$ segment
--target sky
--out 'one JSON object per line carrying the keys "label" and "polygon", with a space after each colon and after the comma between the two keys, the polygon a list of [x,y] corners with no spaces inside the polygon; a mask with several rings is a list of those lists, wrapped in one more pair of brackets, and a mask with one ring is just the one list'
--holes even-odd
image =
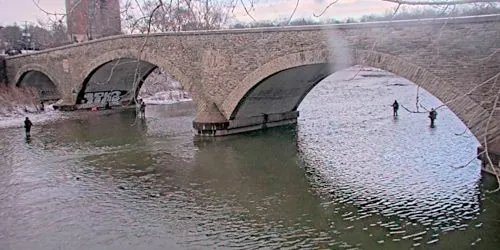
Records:
{"label": "sky", "polygon": [[[27,21],[35,25],[39,20],[44,21],[48,20],[48,15],[38,8],[33,2],[37,2],[40,7],[46,11],[53,13],[65,13],[65,0],[0,0],[0,25],[22,24]],[[395,7],[393,4],[379,0],[339,0],[339,2],[332,6],[323,16],[323,18],[334,18],[342,20],[348,17],[359,17],[366,14],[382,13]],[[259,2],[251,12],[252,16],[258,20],[274,20],[282,18],[289,18],[296,4],[296,0],[256,0]],[[294,17],[299,18],[301,17],[314,19],[314,14],[319,14],[328,4],[330,0],[301,0]],[[247,22],[252,20],[241,7],[235,10],[235,18],[240,21]]]}

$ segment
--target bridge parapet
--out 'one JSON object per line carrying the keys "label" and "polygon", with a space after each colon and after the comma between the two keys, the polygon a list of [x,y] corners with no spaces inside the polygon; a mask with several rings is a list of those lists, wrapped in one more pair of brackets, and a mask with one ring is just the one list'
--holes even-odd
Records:
{"label": "bridge parapet", "polygon": [[[447,104],[470,129],[478,139],[484,138],[484,127],[499,86],[494,86],[494,80],[500,70],[500,31],[500,15],[367,23],[209,31],[195,31],[141,35],[121,35],[7,58],[7,73],[12,85],[16,85],[27,71],[39,71],[52,80],[61,94],[64,104],[71,105],[89,101],[84,98],[96,91],[107,92],[124,91],[117,82],[127,83],[130,91],[135,92],[152,67],[159,67],[172,74],[193,97],[197,105],[197,117],[194,124],[196,131],[215,135],[261,128],[296,121],[297,107],[308,92],[322,79],[333,72],[356,64],[377,67],[407,78],[424,88]],[[500,134],[500,129],[491,129],[495,136]],[[219,124],[210,129],[202,124]],[[129,73],[143,67],[139,74]],[[492,124],[500,128],[499,122],[495,120]],[[103,98],[91,98],[95,101]]]}
{"label": "bridge parapet", "polygon": [[359,29],[385,28],[389,27],[393,28],[428,25],[441,25],[464,24],[472,24],[481,23],[500,22],[500,14],[490,14],[492,15],[471,16],[436,18],[429,18],[405,20],[380,21],[374,22],[347,23],[337,24],[312,25],[300,26],[265,27],[237,29],[205,30],[170,32],[163,32],[146,34],[125,34],[105,37],[80,43],[76,43],[48,49],[32,52],[28,54],[20,54],[8,57],[8,59],[12,59],[31,56],[39,54],[44,54],[75,47],[86,46],[96,43],[101,43],[105,41],[109,41],[132,38],[157,37],[163,37],[167,36],[172,37],[198,36],[213,35],[230,35],[252,33],[257,33],[307,31],[317,31]]}

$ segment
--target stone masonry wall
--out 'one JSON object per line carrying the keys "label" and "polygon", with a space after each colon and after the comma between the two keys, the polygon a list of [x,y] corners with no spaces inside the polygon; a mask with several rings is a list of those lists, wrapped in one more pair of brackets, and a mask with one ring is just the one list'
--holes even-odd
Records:
{"label": "stone masonry wall", "polygon": [[[471,90],[476,85],[492,78],[500,72],[500,53],[496,53],[500,47],[500,15],[464,18],[370,23],[239,30],[207,31],[155,34],[146,37],[134,35],[113,37],[14,57],[7,58],[7,74],[12,86],[24,72],[34,70],[41,71],[52,79],[63,95],[66,103],[74,102],[74,93],[79,91],[85,78],[97,67],[113,59],[124,57],[138,57],[162,68],[180,82],[186,90],[191,92],[200,112],[205,107],[214,103],[226,119],[230,119],[230,115],[240,100],[251,87],[277,70],[302,65],[327,61],[335,65],[337,70],[356,64],[378,67],[407,78],[422,86],[448,105],[480,139],[482,135],[480,131],[488,115],[499,86],[493,87],[494,81],[490,81],[482,86]],[[491,126],[496,126],[495,137],[500,133],[497,119]],[[455,98],[463,95],[467,97],[455,100]]]}

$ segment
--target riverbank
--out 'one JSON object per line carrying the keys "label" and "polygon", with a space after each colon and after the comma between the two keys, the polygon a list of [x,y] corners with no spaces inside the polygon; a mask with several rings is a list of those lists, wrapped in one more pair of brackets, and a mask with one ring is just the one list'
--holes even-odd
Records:
{"label": "riverbank", "polygon": [[37,91],[32,88],[13,88],[2,85],[0,85],[0,116],[6,117],[29,113],[35,113],[40,111],[40,103]]}
{"label": "riverbank", "polygon": [[[53,104],[45,105],[44,110],[40,110],[36,97],[33,93],[33,90],[19,89],[20,88],[12,89],[5,87],[0,87],[0,128],[18,127],[22,127],[24,118],[28,115],[34,124],[44,124],[63,119],[73,119],[82,116],[82,113],[91,112],[91,105],[87,108],[82,108],[76,115],[68,112],[62,112],[55,109]],[[148,105],[166,105],[178,103],[189,102],[192,100],[187,92],[177,89],[162,91],[153,94],[145,93],[140,98]],[[135,109],[134,105],[130,106],[115,106],[110,110],[99,110],[98,114],[118,112],[125,109]]]}

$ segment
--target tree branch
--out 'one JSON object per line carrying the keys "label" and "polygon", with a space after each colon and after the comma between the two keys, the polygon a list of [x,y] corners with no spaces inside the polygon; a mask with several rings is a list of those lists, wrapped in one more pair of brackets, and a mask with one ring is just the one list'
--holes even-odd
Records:
{"label": "tree branch", "polygon": [[389,2],[397,4],[406,5],[432,5],[436,6],[441,5],[457,5],[468,4],[481,3],[485,3],[500,2],[500,0],[463,0],[445,1],[447,0],[441,1],[417,1],[397,0],[383,0],[381,1]]}
{"label": "tree branch", "polygon": [[255,18],[249,13],[249,11],[243,1],[244,0],[240,0],[241,3],[247,15],[255,22],[257,22]]}
{"label": "tree branch", "polygon": [[318,15],[313,13],[313,16],[318,17],[322,16],[330,7],[340,1],[338,0],[336,0],[332,2],[324,8],[322,12]]}
{"label": "tree branch", "polygon": [[297,9],[299,4],[300,0],[297,0],[296,3],[295,7],[291,15],[290,16],[289,21],[288,19],[288,24],[290,24],[294,15],[295,15]]}

